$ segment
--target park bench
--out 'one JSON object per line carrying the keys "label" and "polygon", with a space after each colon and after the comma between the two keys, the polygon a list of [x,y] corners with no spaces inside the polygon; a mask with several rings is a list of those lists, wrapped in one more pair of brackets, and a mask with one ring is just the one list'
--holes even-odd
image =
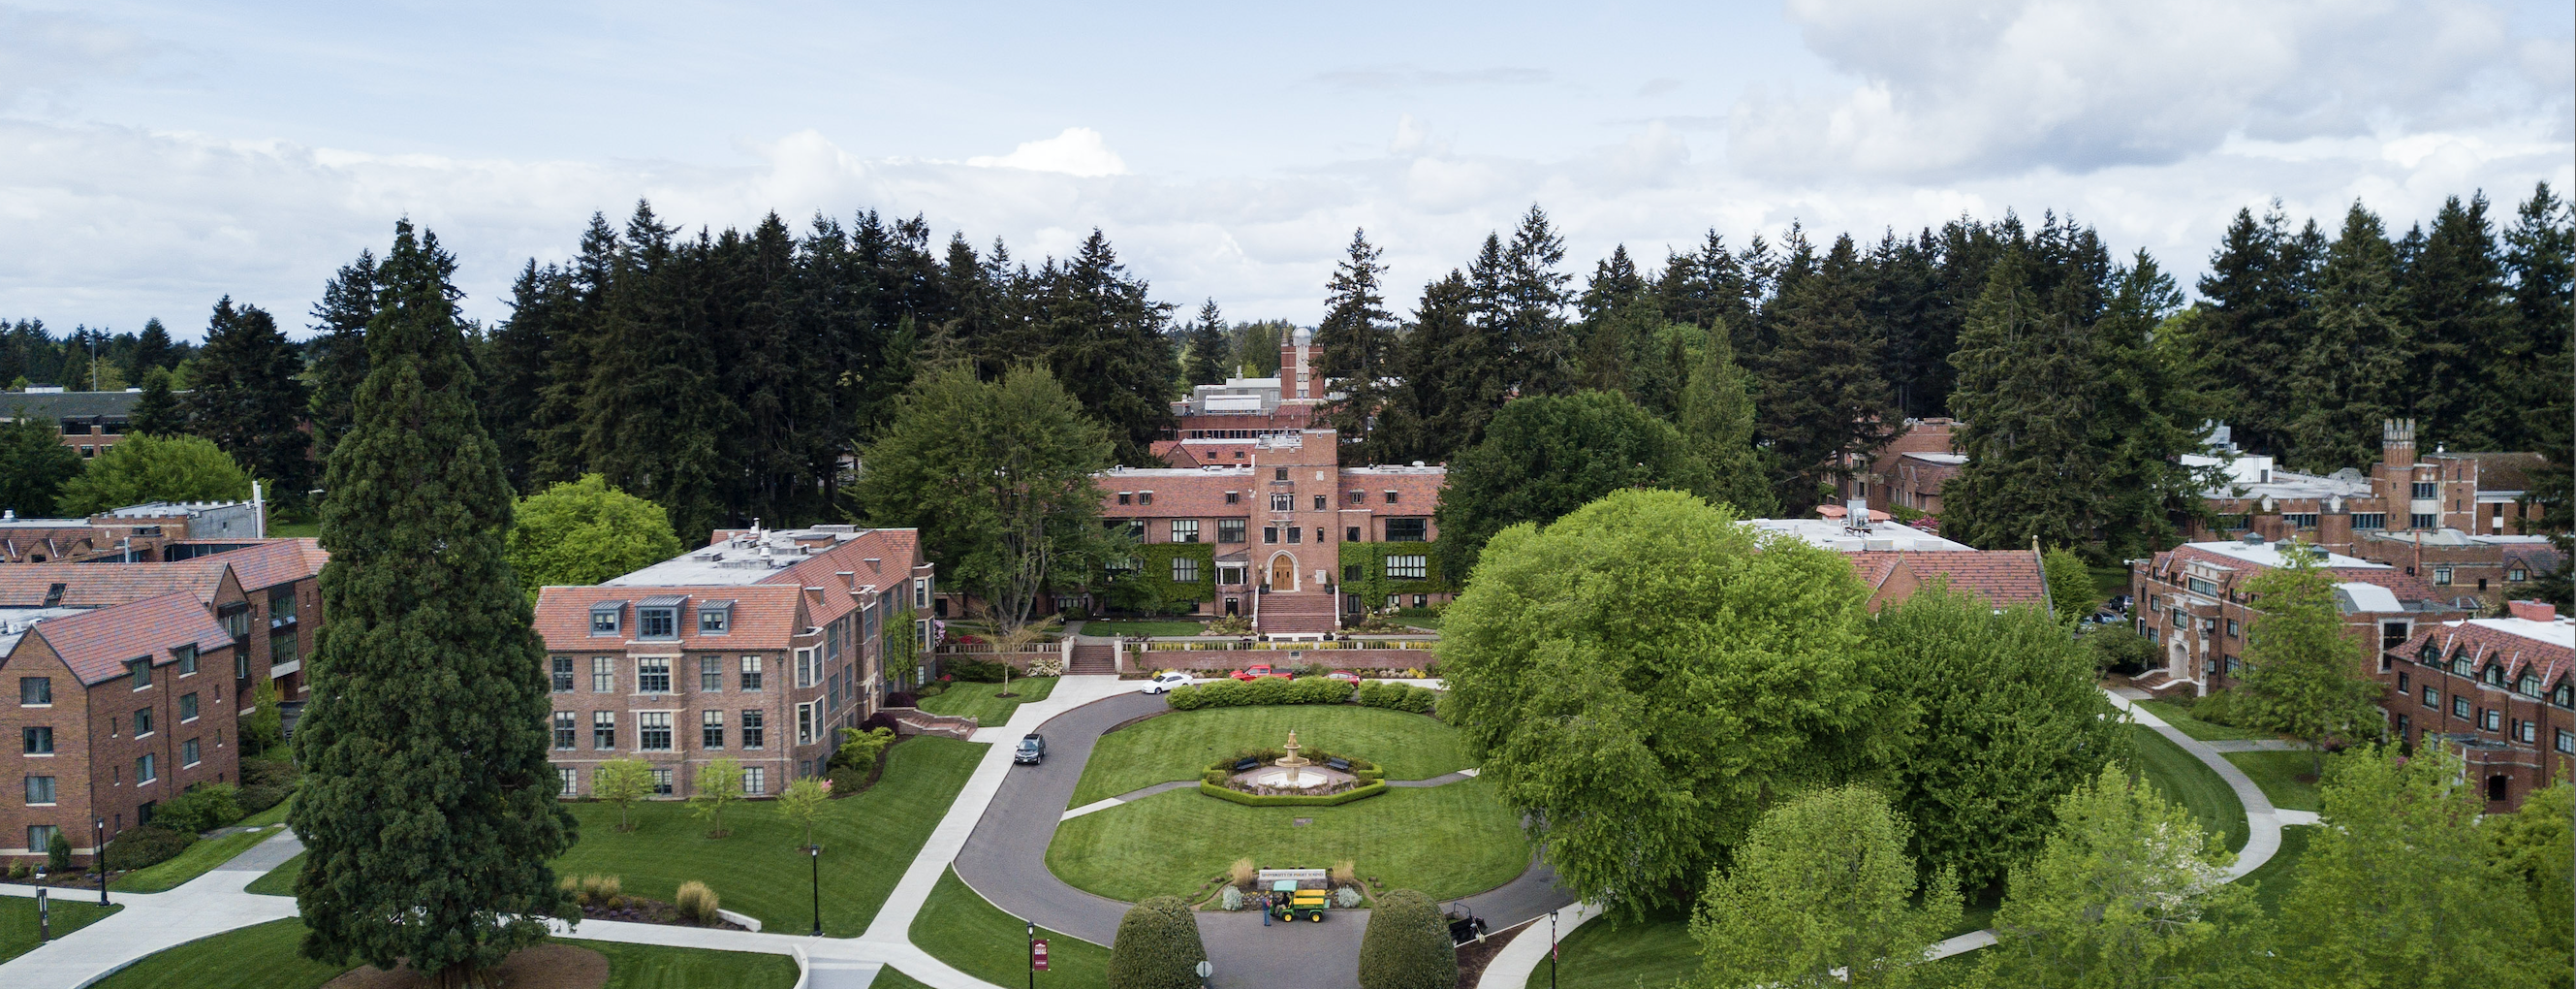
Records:
{"label": "park bench", "polygon": [[1331,769],[1342,771],[1349,771],[1352,765],[1348,759],[1340,757],[1333,757],[1328,759],[1326,765]]}
{"label": "park bench", "polygon": [[1259,767],[1259,759],[1249,757],[1236,761],[1231,770],[1235,772],[1244,772]]}

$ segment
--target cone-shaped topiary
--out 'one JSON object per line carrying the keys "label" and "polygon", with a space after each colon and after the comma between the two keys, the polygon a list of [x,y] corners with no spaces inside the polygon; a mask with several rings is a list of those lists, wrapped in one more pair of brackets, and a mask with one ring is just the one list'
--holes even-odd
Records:
{"label": "cone-shaped topiary", "polygon": [[1131,908],[1121,919],[1107,973],[1108,989],[1198,989],[1201,982],[1194,968],[1207,957],[1189,904],[1178,897],[1150,897]]}
{"label": "cone-shaped topiary", "polygon": [[1440,909],[1429,896],[1412,889],[1396,889],[1379,896],[1371,913],[1360,952],[1358,978],[1363,989],[1454,989],[1458,979],[1456,953]]}
{"label": "cone-shaped topiary", "polygon": [[573,820],[556,802],[560,784],[547,761],[549,700],[529,604],[503,557],[513,504],[496,448],[478,419],[475,378],[450,284],[453,259],[404,221],[380,270],[379,308],[366,333],[370,370],[356,397],[354,423],[331,451],[320,540],[331,556],[319,579],[328,622],[309,668],[311,699],[293,740],[305,776],[289,820],[308,850],[296,886],[306,956],[343,963],[352,957],[385,969],[406,961],[441,986],[460,986],[516,949],[545,939],[547,917],[571,914],[572,902],[545,864],[572,844]]}

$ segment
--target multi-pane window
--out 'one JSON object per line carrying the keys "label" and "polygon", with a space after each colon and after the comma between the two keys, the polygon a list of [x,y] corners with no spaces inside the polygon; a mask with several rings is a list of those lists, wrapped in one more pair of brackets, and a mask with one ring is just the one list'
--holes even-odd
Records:
{"label": "multi-pane window", "polygon": [[183,766],[193,766],[198,764],[200,760],[200,741],[193,738],[183,741],[180,751]]}
{"label": "multi-pane window", "polygon": [[49,677],[42,676],[20,677],[20,704],[30,706],[50,705],[52,701]]}
{"label": "multi-pane window", "polygon": [[2453,569],[2447,565],[2434,568],[2432,583],[2437,586],[2447,586],[2453,583]]}
{"label": "multi-pane window", "polygon": [[2526,675],[2517,681],[2516,692],[2532,697],[2539,697],[2542,691],[2539,678],[2531,675]]}
{"label": "multi-pane window", "polygon": [[1143,491],[1138,493],[1138,505],[1153,505],[1153,492],[1149,491]]}
{"label": "multi-pane window", "polygon": [[1391,555],[1386,558],[1386,570],[1388,579],[1428,579],[1428,555]]}
{"label": "multi-pane window", "polygon": [[1386,524],[1387,540],[1391,542],[1423,542],[1428,540],[1426,519],[1420,517],[1388,518]]}
{"label": "multi-pane window", "polygon": [[659,796],[668,796],[674,794],[673,781],[673,769],[665,767],[652,769],[653,793]]}
{"label": "multi-pane window", "polygon": [[639,712],[638,717],[639,734],[638,749],[645,751],[669,751],[673,748],[672,717],[670,712]]}
{"label": "multi-pane window", "polygon": [[2416,481],[2411,484],[2411,496],[2415,499],[2432,499],[2438,497],[2437,488],[2437,482]]}
{"label": "multi-pane window", "polygon": [[549,657],[550,666],[551,690],[557,693],[568,693],[574,690],[574,662],[572,657],[558,655]]}
{"label": "multi-pane window", "polygon": [[137,739],[151,734],[155,731],[154,712],[152,708],[147,707],[135,710],[132,717],[133,734]]}
{"label": "multi-pane window", "polygon": [[1172,543],[1198,543],[1200,535],[1200,521],[1192,519],[1174,520],[1170,523]]}
{"label": "multi-pane window", "polygon": [[1293,495],[1286,493],[1272,493],[1269,498],[1270,510],[1274,512],[1286,512],[1293,511]]}
{"label": "multi-pane window", "polygon": [[1171,579],[1173,583],[1192,584],[1201,580],[1198,560],[1190,557],[1177,557],[1171,560]]}
{"label": "multi-pane window", "polygon": [[1224,503],[1230,505],[1240,503],[1240,493],[1236,491],[1226,491],[1224,497]]}
{"label": "multi-pane window", "polygon": [[716,692],[723,690],[722,675],[722,656],[706,655],[698,657],[699,677],[699,690],[703,692]]}
{"label": "multi-pane window", "polygon": [[22,753],[29,755],[49,755],[55,753],[53,730],[50,726],[22,727]]}
{"label": "multi-pane window", "polygon": [[190,721],[199,717],[200,709],[198,693],[191,692],[182,696],[179,700],[178,707],[178,712],[182,722]]}
{"label": "multi-pane window", "polygon": [[2351,526],[2355,531],[2384,530],[2386,523],[2386,513],[2352,513],[2351,518]]}
{"label": "multi-pane window", "polygon": [[2431,529],[2436,527],[2437,515],[2428,513],[2412,513],[2410,517],[2410,527],[2416,529]]}
{"label": "multi-pane window", "polygon": [[1288,474],[1288,469],[1284,467],[1276,467],[1274,470],[1274,481],[1286,481],[1289,479]]}
{"label": "multi-pane window", "polygon": [[577,796],[577,770],[571,767],[557,767],[559,783],[559,795],[567,798]]}
{"label": "multi-pane window", "polygon": [[2563,753],[2576,754],[2576,734],[2564,729],[2558,729],[2554,731],[2555,745],[2556,750]]}
{"label": "multi-pane window", "polygon": [[1293,544],[1297,544],[1302,542],[1302,535],[1304,531],[1302,527],[1290,527],[1286,530],[1288,543]]}
{"label": "multi-pane window", "polygon": [[741,712],[740,728],[741,747],[745,749],[761,749],[765,747],[765,712],[758,709],[746,709]]}
{"label": "multi-pane window", "polygon": [[745,767],[743,781],[743,791],[745,795],[757,796],[766,794],[765,768],[761,767]]}
{"label": "multi-pane window", "polygon": [[677,637],[677,609],[673,607],[638,608],[638,637],[646,639],[667,639]]}
{"label": "multi-pane window", "polygon": [[757,655],[746,655],[741,657],[740,664],[738,689],[745,691],[757,691],[763,689],[763,658]]}
{"label": "multi-pane window", "polygon": [[729,630],[730,614],[730,606],[718,606],[710,604],[700,606],[697,612],[698,618],[698,629],[700,634],[724,634]]}
{"label": "multi-pane window", "polygon": [[1384,500],[1386,504],[1399,504],[1400,492],[1396,490],[1384,490]]}
{"label": "multi-pane window", "polygon": [[149,688],[152,684],[152,672],[149,657],[129,661],[125,664],[131,681],[131,689],[138,691]]}
{"label": "multi-pane window", "polygon": [[552,747],[561,751],[576,748],[578,729],[576,713],[569,711],[554,711],[552,715]]}
{"label": "multi-pane window", "polygon": [[1141,542],[1146,538],[1146,521],[1140,518],[1126,520],[1126,533],[1129,538]]}
{"label": "multi-pane window", "polygon": [[156,754],[145,754],[137,759],[135,763],[135,775],[137,784],[148,784],[157,780],[157,761]]}
{"label": "multi-pane window", "polygon": [[2516,734],[2521,742],[2531,743],[2536,741],[2536,722],[2525,720],[2516,720]]}
{"label": "multi-pane window", "polygon": [[1280,531],[1279,527],[1273,526],[1265,526],[1263,530],[1265,544],[1277,544],[1280,540]]}
{"label": "multi-pane window", "polygon": [[725,743],[724,712],[717,710],[702,711],[702,747],[706,749],[724,749]]}
{"label": "multi-pane window", "polygon": [[615,635],[618,631],[621,606],[615,603],[604,603],[593,606],[591,613],[591,635]]}
{"label": "multi-pane window", "polygon": [[2497,731],[2501,729],[2502,718],[2500,709],[2489,708],[2482,709],[2480,722],[2481,728],[2487,731]]}
{"label": "multi-pane window", "polygon": [[797,650],[795,654],[795,686],[800,689],[812,687],[816,680],[818,667],[813,650],[809,648]]}
{"label": "multi-pane window", "polygon": [[1245,542],[1246,522],[1242,519],[1219,519],[1217,527],[1217,542],[1228,544],[1237,544]]}
{"label": "multi-pane window", "polygon": [[53,825],[32,825],[27,828],[28,842],[27,847],[31,852],[50,848],[52,842],[59,833],[58,827]]}
{"label": "multi-pane window", "polygon": [[2284,513],[2282,517],[2287,525],[2300,529],[2313,529],[2318,527],[2318,513]]}
{"label": "multi-pane window", "polygon": [[592,719],[593,741],[594,750],[614,750],[617,746],[617,733],[615,712],[611,711],[594,711]]}
{"label": "multi-pane window", "polygon": [[1313,509],[1317,511],[1323,511],[1329,508],[1327,496],[1319,494],[1312,497]]}
{"label": "multi-pane window", "polygon": [[52,776],[26,776],[25,781],[25,791],[26,803],[33,805],[52,804],[56,802],[56,778]]}
{"label": "multi-pane window", "polygon": [[615,691],[615,682],[616,678],[614,657],[596,656],[592,658],[592,693],[611,693]]}
{"label": "multi-pane window", "polygon": [[809,744],[814,741],[815,725],[815,713],[813,704],[808,703],[796,705],[796,722],[797,744]]}
{"label": "multi-pane window", "polygon": [[2422,703],[2425,708],[2439,709],[2439,694],[2435,687],[2428,686],[2422,689]]}
{"label": "multi-pane window", "polygon": [[2467,698],[2462,696],[2454,696],[2452,704],[2454,716],[2464,719],[2470,717],[2470,704]]}
{"label": "multi-pane window", "polygon": [[198,653],[195,644],[182,644],[171,649],[180,676],[195,675],[198,671]]}

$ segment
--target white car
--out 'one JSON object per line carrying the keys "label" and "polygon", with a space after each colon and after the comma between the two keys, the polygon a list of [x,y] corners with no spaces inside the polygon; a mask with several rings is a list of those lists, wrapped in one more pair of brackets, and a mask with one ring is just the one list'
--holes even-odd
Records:
{"label": "white car", "polygon": [[1139,691],[1148,694],[1163,694],[1175,687],[1195,685],[1199,681],[1187,673],[1178,671],[1167,671],[1156,675],[1145,682]]}

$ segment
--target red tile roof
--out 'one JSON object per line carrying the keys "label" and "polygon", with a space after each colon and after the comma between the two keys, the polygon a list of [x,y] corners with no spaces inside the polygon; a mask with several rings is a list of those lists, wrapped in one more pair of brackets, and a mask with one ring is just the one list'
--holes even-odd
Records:
{"label": "red tile roof", "polygon": [[245,591],[256,591],[317,575],[329,557],[314,538],[280,538],[260,541],[251,545],[197,558],[222,561],[233,566],[237,578]]}
{"label": "red tile roof", "polygon": [[[689,599],[680,620],[680,648],[711,650],[741,649],[774,651],[789,648],[793,637],[814,623],[798,605],[803,593],[799,587],[775,584],[665,588],[614,585],[542,588],[536,610],[535,628],[550,650],[567,652],[600,647],[622,651],[635,632],[635,603],[651,596],[684,595]],[[699,634],[693,610],[708,601],[734,600],[729,632],[721,635]],[[592,637],[589,630],[591,606],[603,602],[623,602],[618,635]]]}
{"label": "red tile roof", "polygon": [[204,604],[190,593],[180,591],[40,622],[28,634],[42,637],[85,684],[95,685],[125,674],[125,662],[149,656],[156,667],[176,661],[170,650],[175,646],[194,645],[201,655],[232,647],[233,641]]}
{"label": "red tile roof", "polygon": [[106,607],[180,591],[191,593],[201,604],[214,601],[231,566],[222,557],[206,557],[176,562],[23,564],[0,567],[0,607],[35,607],[44,605],[54,583],[64,584],[64,594],[58,605],[74,607]]}
{"label": "red tile roof", "polygon": [[2560,679],[2576,669],[2576,649],[2472,621],[2462,621],[2419,626],[2416,633],[2406,644],[2391,652],[2408,659],[2418,659],[2426,642],[2435,645],[2445,663],[2460,655],[2471,659],[2471,676],[2481,676],[2489,666],[2502,664],[2508,684],[2528,674],[2539,678],[2544,692],[2555,687]]}
{"label": "red tile roof", "polygon": [[1998,607],[2026,604],[2046,604],[2045,574],[2037,555],[2027,550],[1951,550],[1947,551],[1901,551],[1908,566],[1925,584],[1945,577],[1952,588],[1969,592]]}

